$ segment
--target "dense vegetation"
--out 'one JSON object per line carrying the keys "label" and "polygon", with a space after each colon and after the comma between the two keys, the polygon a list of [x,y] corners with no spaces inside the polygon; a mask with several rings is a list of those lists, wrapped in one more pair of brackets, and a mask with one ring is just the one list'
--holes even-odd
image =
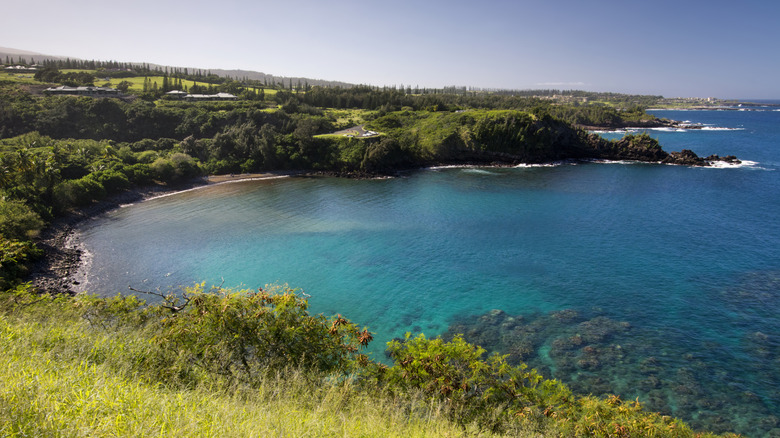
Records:
{"label": "dense vegetation", "polygon": [[[618,142],[608,142],[570,125],[623,123],[650,118],[638,107],[619,110],[609,106],[557,105],[542,99],[496,93],[453,93],[370,88],[277,87],[267,100],[245,95],[237,102],[186,102],[148,99],[149,90],[134,98],[46,97],[37,94],[46,84],[0,79],[0,341],[4,353],[0,367],[4,386],[0,391],[0,429],[3,435],[241,435],[283,430],[290,434],[419,435],[497,434],[567,436],[694,436],[680,421],[643,411],[639,403],[575,396],[561,383],[544,379],[523,365],[511,366],[501,356],[484,357],[484,350],[457,337],[449,342],[417,336],[389,344],[390,366],[373,361],[359,352],[371,339],[371,333],[342,318],[308,315],[306,301],[298,292],[282,286],[268,291],[231,291],[194,286],[179,296],[158,296],[159,304],[148,306],[132,297],[106,299],[84,296],[67,299],[36,294],[26,279],[30,263],[42,255],[34,240],[50,220],[132,188],[151,184],[174,185],[204,174],[294,169],[352,174],[374,174],[436,163],[497,163],[542,162],[565,158],[634,158],[659,161],[667,155],[649,135],[628,136]],[[49,82],[88,81],[84,74],[61,73],[52,66],[38,77]],[[328,134],[360,124],[380,134],[363,138]],[[259,410],[294,419],[284,422],[247,414]],[[224,80],[209,87],[236,85]]]}

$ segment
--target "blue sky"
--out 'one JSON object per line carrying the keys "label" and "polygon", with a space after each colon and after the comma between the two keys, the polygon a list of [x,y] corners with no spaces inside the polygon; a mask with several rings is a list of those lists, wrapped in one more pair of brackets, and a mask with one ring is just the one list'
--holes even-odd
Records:
{"label": "blue sky", "polygon": [[165,0],[145,0],[123,3],[88,0],[40,0],[35,2],[9,1],[0,8],[0,46],[49,54],[89,59],[146,62],[187,67],[255,70],[280,76],[298,76],[375,85],[408,85],[424,87],[463,86],[524,89],[551,88],[663,95],[732,98],[780,98],[780,2],[770,0],[712,1],[583,0],[379,1],[278,0],[273,2],[240,0],[174,2]]}

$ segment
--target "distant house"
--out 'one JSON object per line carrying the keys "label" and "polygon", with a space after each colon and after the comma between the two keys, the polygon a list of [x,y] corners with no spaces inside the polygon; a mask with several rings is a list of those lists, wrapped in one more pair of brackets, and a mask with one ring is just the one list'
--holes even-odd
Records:
{"label": "distant house", "polygon": [[164,94],[168,97],[174,98],[177,99],[184,99],[187,95],[188,97],[188,93],[180,90],[173,90],[166,93]]}
{"label": "distant house", "polygon": [[235,95],[228,93],[218,93],[214,95],[192,94],[188,94],[184,96],[184,100],[191,101],[233,101],[238,99]]}
{"label": "distant house", "polygon": [[93,97],[119,97],[123,95],[119,90],[112,88],[105,87],[87,86],[72,87],[70,86],[61,86],[59,87],[54,87],[45,89],[43,94],[50,95],[71,95]]}
{"label": "distant house", "polygon": [[30,66],[18,65],[13,66],[8,66],[3,69],[9,73],[34,73],[39,70],[37,65]]}

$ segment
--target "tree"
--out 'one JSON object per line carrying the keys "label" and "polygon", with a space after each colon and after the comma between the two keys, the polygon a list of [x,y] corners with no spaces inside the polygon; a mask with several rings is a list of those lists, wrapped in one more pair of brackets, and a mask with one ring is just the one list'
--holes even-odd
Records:
{"label": "tree", "polygon": [[0,198],[0,236],[7,238],[22,240],[26,240],[38,234],[45,224],[41,217],[30,208],[25,202],[17,200],[7,200]]}
{"label": "tree", "polygon": [[131,83],[127,81],[122,81],[118,84],[117,84],[116,88],[123,93],[125,93],[129,90]]}
{"label": "tree", "polygon": [[56,67],[45,67],[44,69],[40,70],[35,73],[34,77],[37,81],[46,82],[59,82],[60,72]]}

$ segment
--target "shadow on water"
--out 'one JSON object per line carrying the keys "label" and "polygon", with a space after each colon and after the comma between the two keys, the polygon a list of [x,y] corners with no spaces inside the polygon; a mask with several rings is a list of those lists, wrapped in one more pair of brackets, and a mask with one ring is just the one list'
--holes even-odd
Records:
{"label": "shadow on water", "polygon": [[547,377],[564,381],[575,393],[599,395],[617,394],[626,399],[639,399],[646,409],[681,418],[693,427],[718,432],[735,432],[750,436],[780,436],[780,320],[780,272],[761,272],[746,276],[734,286],[723,288],[721,294],[725,304],[744,328],[743,335],[735,345],[726,345],[704,338],[682,344],[673,329],[645,328],[609,318],[602,309],[570,310],[522,315],[512,315],[497,309],[481,315],[464,316],[453,321],[443,338],[450,339],[457,334],[463,334],[465,339],[490,351],[508,355],[511,363],[524,362]]}

